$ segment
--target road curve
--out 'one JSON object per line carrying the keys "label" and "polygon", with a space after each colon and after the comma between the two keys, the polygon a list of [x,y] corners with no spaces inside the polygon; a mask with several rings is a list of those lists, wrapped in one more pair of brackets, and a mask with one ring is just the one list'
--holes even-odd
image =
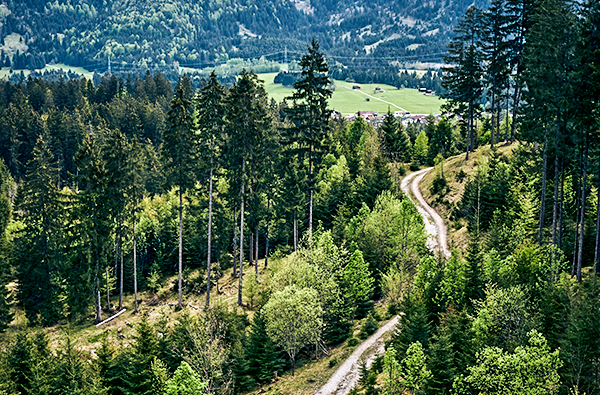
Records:
{"label": "road curve", "polygon": [[335,372],[326,383],[315,395],[346,395],[357,385],[359,377],[359,362],[361,358],[365,359],[368,368],[371,365],[377,351],[381,356],[384,352],[384,344],[382,338],[383,334],[392,330],[397,326],[399,316],[395,316],[388,322],[355,349],[354,351]]}
{"label": "road curve", "polygon": [[424,220],[426,229],[430,236],[428,242],[428,247],[435,252],[440,251],[445,257],[450,257],[451,254],[447,242],[447,229],[443,220],[437,212],[426,202],[421,193],[419,188],[419,184],[423,178],[433,167],[429,167],[408,175],[401,182],[401,190],[414,201],[409,193],[410,191],[416,200],[415,204],[419,212]]}

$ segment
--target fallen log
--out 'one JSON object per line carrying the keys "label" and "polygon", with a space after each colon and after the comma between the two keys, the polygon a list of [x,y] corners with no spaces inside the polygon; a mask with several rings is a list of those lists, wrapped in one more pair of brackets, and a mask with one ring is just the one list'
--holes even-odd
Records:
{"label": "fallen log", "polygon": [[97,324],[96,323],[96,328],[97,328],[102,325],[108,322],[109,322],[120,315],[126,311],[126,308],[123,308],[123,309],[114,315],[101,322]]}

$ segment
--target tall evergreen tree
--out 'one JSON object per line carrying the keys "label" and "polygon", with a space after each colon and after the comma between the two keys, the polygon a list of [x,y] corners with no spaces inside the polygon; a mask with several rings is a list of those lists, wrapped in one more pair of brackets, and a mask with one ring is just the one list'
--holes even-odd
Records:
{"label": "tall evergreen tree", "polygon": [[206,307],[210,307],[211,267],[213,198],[213,179],[215,171],[218,165],[218,159],[217,154],[223,138],[224,128],[224,110],[225,88],[218,82],[216,74],[213,71],[207,84],[201,89],[196,102],[196,111],[199,131],[198,142],[201,148],[199,152],[204,153],[208,148],[208,157],[209,175],[208,239],[207,254],[207,277],[206,300]]}
{"label": "tall evergreen tree", "polygon": [[330,80],[327,74],[329,69],[323,53],[319,51],[319,42],[313,39],[312,43],[308,47],[308,53],[301,58],[299,65],[302,69],[301,78],[294,84],[295,92],[289,99],[293,101],[293,105],[288,111],[288,115],[293,123],[294,140],[298,142],[301,150],[308,158],[308,170],[309,212],[308,218],[309,236],[312,240],[313,222],[313,198],[315,186],[315,175],[316,167],[320,162],[320,157],[322,153],[322,143],[329,130],[329,119],[331,111],[327,108],[328,104],[328,99],[332,96],[332,92],[329,88]]}
{"label": "tall evergreen tree", "polygon": [[56,164],[45,139],[41,135],[33,151],[33,158],[28,164],[28,169],[25,183],[18,196],[17,206],[20,217],[24,223],[24,227],[17,240],[17,276],[19,283],[18,297],[24,308],[27,317],[31,323],[40,323],[45,325],[54,324],[63,314],[56,298],[60,292],[62,255],[59,238],[61,237],[62,221],[62,206],[57,187],[57,179],[58,173]]}
{"label": "tall evergreen tree", "polygon": [[193,118],[191,112],[192,102],[186,98],[186,92],[181,83],[171,104],[168,116],[169,128],[164,131],[163,136],[162,154],[165,161],[165,168],[168,174],[167,179],[169,184],[178,187],[179,203],[178,207],[179,217],[179,248],[178,271],[178,306],[182,307],[182,272],[183,250],[183,195],[185,191],[193,186],[195,182],[195,165],[196,153]]}
{"label": "tall evergreen tree", "polygon": [[466,119],[467,127],[466,159],[468,160],[469,152],[474,150],[474,121],[480,111],[480,102],[483,89],[482,81],[483,71],[483,55],[481,45],[481,35],[482,14],[481,10],[474,6],[470,6],[455,29],[455,36],[448,47],[449,55],[445,57],[444,61],[453,67],[444,68],[445,74],[442,81],[443,87],[448,91],[440,95],[448,101],[443,107],[446,110],[461,115]]}

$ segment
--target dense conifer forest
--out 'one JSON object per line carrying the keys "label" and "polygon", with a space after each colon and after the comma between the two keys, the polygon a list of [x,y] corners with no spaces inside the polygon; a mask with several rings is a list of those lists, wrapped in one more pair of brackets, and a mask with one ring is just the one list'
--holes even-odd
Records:
{"label": "dense conifer forest", "polygon": [[[6,394],[244,394],[296,374],[298,366],[323,359],[339,345],[354,346],[376,331],[380,322],[399,315],[399,324],[372,365],[361,364],[359,383],[353,394],[600,394],[600,210],[600,68],[600,3],[590,0],[577,5],[561,0],[494,0],[486,11],[471,5],[457,23],[440,80],[447,103],[441,121],[430,115],[425,124],[402,125],[390,112],[377,129],[358,115],[352,122],[333,117],[327,105],[332,72],[318,41],[312,40],[299,62],[294,94],[282,103],[270,101],[258,76],[244,69],[231,86],[221,83],[216,74],[197,82],[183,75],[174,87],[160,71],[122,78],[108,74],[95,81],[79,79],[0,81],[0,330],[0,391]],[[468,242],[455,248],[449,258],[428,248],[426,226],[412,200],[400,191],[400,181],[407,172],[433,165],[432,198],[448,209],[447,225],[467,228]],[[133,337],[96,327],[93,350],[81,350],[72,329],[97,324],[126,308],[134,312]],[[447,172],[447,158],[465,158],[460,172]],[[449,189],[459,185],[464,191],[459,202],[448,203]],[[171,314],[156,317],[152,307],[171,303]],[[224,302],[224,283],[234,284],[235,300]],[[201,294],[202,306],[192,305],[190,299]],[[474,168],[465,164],[477,154]]]}

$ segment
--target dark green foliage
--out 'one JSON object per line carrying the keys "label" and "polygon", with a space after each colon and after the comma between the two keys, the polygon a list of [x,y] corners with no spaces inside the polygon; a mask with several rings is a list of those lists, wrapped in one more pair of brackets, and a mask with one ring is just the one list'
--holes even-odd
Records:
{"label": "dark green foliage", "polygon": [[158,354],[158,339],[157,335],[144,316],[136,328],[136,332],[134,344],[128,356],[128,362],[121,376],[123,381],[126,386],[123,393],[130,394],[152,394],[152,385],[153,379],[152,362]]}
{"label": "dark green foliage", "polygon": [[247,347],[246,356],[248,363],[248,374],[254,378],[258,383],[266,383],[273,379],[276,372],[281,373],[284,362],[281,357],[282,352],[267,335],[265,327],[265,321],[260,309],[254,317],[248,337],[247,342]]}
{"label": "dark green foliage", "polygon": [[349,347],[353,347],[359,344],[360,343],[358,339],[353,337],[351,337],[347,339],[347,344]]}
{"label": "dark green foliage", "polygon": [[364,340],[377,331],[378,327],[378,324],[374,317],[372,313],[370,313],[367,317],[366,321],[362,325],[360,330],[358,336],[360,339]]}
{"label": "dark green foliage", "polygon": [[403,301],[400,310],[405,314],[400,316],[399,324],[393,335],[390,343],[398,353],[398,359],[402,360],[405,356],[406,351],[411,344],[417,341],[421,343],[426,350],[429,345],[429,339],[431,327],[428,321],[427,313],[422,296],[416,293],[410,293]]}
{"label": "dark green foliage", "polygon": [[10,308],[9,292],[7,286],[11,278],[10,256],[11,250],[11,246],[7,239],[7,229],[11,215],[11,205],[8,196],[12,183],[12,179],[4,163],[0,159],[0,332],[3,332],[8,326],[12,320],[13,314]]}

